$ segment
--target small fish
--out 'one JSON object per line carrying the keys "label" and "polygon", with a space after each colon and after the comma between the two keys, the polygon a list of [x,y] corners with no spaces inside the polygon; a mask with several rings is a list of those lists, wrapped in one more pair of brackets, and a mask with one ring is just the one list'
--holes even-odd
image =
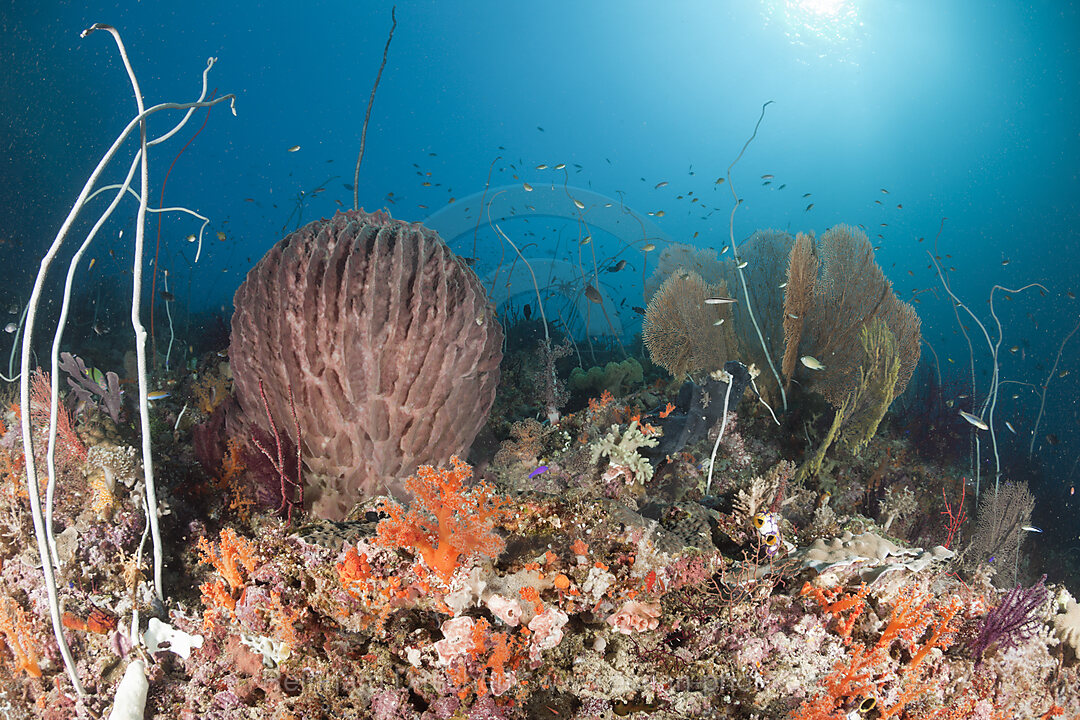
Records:
{"label": "small fish", "polygon": [[812,356],[807,355],[800,358],[801,363],[806,367],[812,370],[824,370],[825,367],[819,360]]}
{"label": "small fish", "polygon": [[614,266],[607,268],[608,272],[618,272],[625,268],[627,264],[626,259],[619,260]]}
{"label": "small fish", "polygon": [[804,211],[804,212],[808,212],[809,211],[814,207],[814,203],[811,203],[807,205]]}
{"label": "small fish", "polygon": [[226,234],[222,231],[218,231],[217,233],[217,237],[220,241],[224,242],[226,239]]}
{"label": "small fish", "polygon": [[718,185],[724,182],[726,178],[722,177],[719,177],[714,183],[714,185]]}
{"label": "small fish", "polygon": [[793,314],[789,313],[788,312],[787,317],[794,320],[798,320],[800,316]]}
{"label": "small fish", "polygon": [[802,196],[804,199],[809,197],[812,195],[809,192],[802,195]]}
{"label": "small fish", "polygon": [[778,286],[780,290],[781,289],[786,288],[786,286],[789,284],[785,281]]}
{"label": "small fish", "polygon": [[166,302],[170,302],[175,301],[175,296],[171,292],[163,290],[160,294],[161,298]]}
{"label": "small fish", "polygon": [[654,213],[656,217],[662,217],[665,215],[665,211],[661,210],[659,210]]}
{"label": "small fish", "polygon": [[762,186],[768,186],[772,184],[772,181],[766,181],[762,183]]}
{"label": "small fish", "polygon": [[1016,353],[1020,350],[1019,346],[1014,345],[1010,348],[1010,352],[1014,354]]}
{"label": "small fish", "polygon": [[598,304],[602,304],[602,297],[597,289],[590,284],[587,284],[584,291],[586,298],[592,302]]}
{"label": "small fish", "polygon": [[782,184],[778,187],[778,190],[782,190],[786,188],[786,183]]}
{"label": "small fish", "polygon": [[575,206],[580,210],[584,210],[586,208],[585,207],[584,203],[579,200],[575,198],[573,201]]}
{"label": "small fish", "polygon": [[590,244],[592,239],[591,233],[590,235],[586,235],[580,242],[580,245],[584,246]]}
{"label": "small fish", "polygon": [[735,303],[738,302],[736,298],[721,296],[715,296],[713,297],[707,297],[704,302],[707,305],[719,305]]}
{"label": "small fish", "polygon": [[882,194],[889,194],[889,192],[887,189],[883,188],[880,189],[882,190],[880,190]]}
{"label": "small fish", "polygon": [[980,430],[988,430],[990,426],[979,417],[962,410],[958,412],[962,418],[970,424]]}
{"label": "small fish", "polygon": [[96,257],[92,258],[89,264],[87,269],[88,271],[92,270],[96,262]]}
{"label": "small fish", "polygon": [[721,253],[721,255],[727,253],[730,248],[730,246],[725,245],[722,250]]}
{"label": "small fish", "polygon": [[1006,428],[1010,431],[1015,435],[1017,432],[1008,420],[1005,423]]}
{"label": "small fish", "polygon": [[536,166],[537,171],[538,170],[543,170],[548,168],[547,164],[542,163]]}
{"label": "small fish", "polygon": [[1067,290],[1066,295],[1069,299],[1075,299],[1075,295],[1072,291],[1068,291]]}
{"label": "small fish", "polygon": [[1035,526],[1029,525],[1025,525],[1021,527],[1021,531],[1036,533],[1042,533],[1043,530]]}
{"label": "small fish", "polygon": [[164,390],[156,390],[148,393],[147,397],[149,401],[158,401],[163,400],[171,396],[171,392]]}
{"label": "small fish", "polygon": [[535,469],[530,472],[528,476],[530,479],[535,477],[547,471],[549,467],[545,465],[541,465]]}
{"label": "small fish", "polygon": [[774,174],[765,174],[761,176],[762,181],[763,180],[770,180],[774,178]]}
{"label": "small fish", "polygon": [[897,204],[897,209],[903,209],[903,208],[902,204]]}
{"label": "small fish", "polygon": [[712,324],[715,326],[719,326],[724,324],[725,320],[724,318],[720,318]]}
{"label": "small fish", "polygon": [[287,149],[287,152],[294,153],[300,150],[301,146],[299,145],[295,145]]}
{"label": "small fish", "polygon": [[632,311],[639,315],[644,316],[646,315],[646,309],[642,307],[638,306],[632,306]]}
{"label": "small fish", "polygon": [[10,334],[15,332],[19,327],[13,322],[9,322],[5,327],[5,332]]}
{"label": "small fish", "polygon": [[190,243],[191,243],[195,242],[197,238],[195,234],[189,234],[185,239]]}
{"label": "small fish", "polygon": [[1069,374],[1069,370],[1065,369],[1067,370],[1064,370],[1060,371],[1058,377],[1060,378],[1064,378]]}
{"label": "small fish", "polygon": [[543,127],[539,126],[537,126],[537,130],[541,132],[543,132],[545,131]]}
{"label": "small fish", "polygon": [[533,187],[528,183],[524,181],[523,186],[523,187],[526,192],[530,192],[533,191]]}
{"label": "small fish", "polygon": [[555,171],[556,170],[561,170],[565,168],[566,167],[565,163],[560,163],[554,166]]}
{"label": "small fish", "polygon": [[656,249],[656,248],[655,244],[651,243],[646,243],[642,248],[643,251],[647,253],[652,251]]}
{"label": "small fish", "polygon": [[1058,438],[1055,434],[1051,433],[1046,435],[1047,444],[1054,445],[1058,445]]}
{"label": "small fish", "polygon": [[737,265],[737,269],[743,269],[747,267],[749,262],[744,260]]}
{"label": "small fish", "polygon": [[666,181],[661,181],[654,186],[654,189],[659,189],[664,187],[670,184]]}

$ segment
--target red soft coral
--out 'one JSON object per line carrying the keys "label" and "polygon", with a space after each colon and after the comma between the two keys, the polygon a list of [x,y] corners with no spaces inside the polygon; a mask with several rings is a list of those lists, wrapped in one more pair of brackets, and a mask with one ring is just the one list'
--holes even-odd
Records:
{"label": "red soft coral", "polygon": [[443,581],[448,581],[456,568],[460,557],[478,553],[493,558],[503,550],[504,542],[493,530],[502,502],[484,482],[468,489],[465,484],[472,476],[472,467],[453,455],[451,469],[438,469],[424,465],[405,482],[406,489],[413,495],[413,501],[407,510],[396,502],[385,502],[380,509],[389,515],[378,524],[378,541],[385,547],[414,549],[422,556],[427,566],[436,572]]}

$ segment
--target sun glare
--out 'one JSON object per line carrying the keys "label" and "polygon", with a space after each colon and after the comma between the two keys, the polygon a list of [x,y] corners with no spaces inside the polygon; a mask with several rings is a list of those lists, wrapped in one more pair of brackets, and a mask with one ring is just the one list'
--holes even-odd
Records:
{"label": "sun glare", "polygon": [[812,59],[826,59],[842,62],[854,62],[854,51],[860,43],[862,36],[862,25],[858,13],[858,0],[763,0],[763,11],[768,23],[780,26],[786,36],[792,44],[811,53],[813,57],[803,58],[808,61]]}
{"label": "sun glare", "polygon": [[786,3],[789,7],[821,16],[834,17],[841,13],[845,6],[849,4],[846,0],[790,0]]}

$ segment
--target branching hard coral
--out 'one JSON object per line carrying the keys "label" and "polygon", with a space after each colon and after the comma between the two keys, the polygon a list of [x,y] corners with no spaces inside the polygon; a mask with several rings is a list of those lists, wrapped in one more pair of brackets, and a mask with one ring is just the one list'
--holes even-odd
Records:
{"label": "branching hard coral", "polygon": [[400,503],[391,500],[380,504],[380,511],[389,515],[377,525],[377,541],[386,547],[411,549],[419,553],[427,566],[446,583],[458,567],[460,559],[474,554],[495,557],[502,551],[505,542],[493,530],[503,502],[485,482],[469,488],[465,484],[472,476],[472,467],[453,455],[450,469],[439,469],[426,465],[421,466],[416,473],[405,481],[405,489],[414,497],[407,511]]}
{"label": "branching hard coral", "polygon": [[645,436],[637,421],[633,420],[624,432],[620,432],[618,425],[613,425],[608,435],[596,442],[592,449],[592,462],[596,463],[602,455],[609,458],[610,465],[629,469],[633,476],[633,480],[642,485],[652,478],[654,468],[649,461],[637,452],[640,447],[655,447],[658,443],[657,438]]}

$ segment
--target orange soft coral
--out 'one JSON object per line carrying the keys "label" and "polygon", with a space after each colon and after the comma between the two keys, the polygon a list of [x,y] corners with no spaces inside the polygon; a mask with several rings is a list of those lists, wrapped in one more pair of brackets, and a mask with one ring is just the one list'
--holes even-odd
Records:
{"label": "orange soft coral", "polygon": [[200,587],[206,609],[204,613],[204,625],[209,626],[213,624],[213,619],[217,612],[223,610],[232,615],[241,591],[246,583],[245,572],[249,576],[259,564],[255,544],[238,535],[230,528],[226,528],[221,533],[220,548],[215,548],[204,538],[199,538],[197,546],[201,561],[214,566],[225,582],[220,579],[204,583]]}
{"label": "orange soft coral", "polygon": [[423,465],[404,485],[414,498],[408,510],[395,502],[384,503],[380,509],[389,515],[378,524],[378,541],[386,547],[412,549],[420,554],[428,567],[436,572],[443,581],[448,581],[457,567],[460,558],[476,553],[491,557],[498,556],[505,544],[493,530],[502,502],[488,485],[482,482],[471,488],[464,487],[472,475],[472,467],[455,456],[451,460],[452,468],[443,470]]}
{"label": "orange soft coral", "polygon": [[14,599],[9,597],[0,602],[0,647],[6,647],[14,657],[14,672],[25,671],[30,677],[42,677],[42,672],[38,664],[33,632],[29,617]]}

